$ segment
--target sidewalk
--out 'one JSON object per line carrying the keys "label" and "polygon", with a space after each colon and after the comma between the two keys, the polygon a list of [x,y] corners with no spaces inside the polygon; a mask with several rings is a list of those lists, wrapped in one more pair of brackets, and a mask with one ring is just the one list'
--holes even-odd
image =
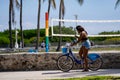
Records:
{"label": "sidewalk", "polygon": [[40,80],[53,79],[68,78],[78,77],[93,76],[120,76],[120,69],[101,69],[97,71],[82,72],[81,71],[83,70],[72,70],[69,72],[63,72],[59,70],[47,71],[22,71],[8,72],[0,72],[0,80]]}

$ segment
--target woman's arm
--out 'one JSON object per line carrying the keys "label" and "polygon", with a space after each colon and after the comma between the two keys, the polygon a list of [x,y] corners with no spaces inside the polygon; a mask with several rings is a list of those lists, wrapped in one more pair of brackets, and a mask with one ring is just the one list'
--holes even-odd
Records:
{"label": "woman's arm", "polygon": [[76,34],[75,37],[75,38],[79,38]]}
{"label": "woman's arm", "polygon": [[82,39],[84,36],[84,32],[81,32],[80,36],[78,37],[79,36],[75,36],[77,39],[77,41],[76,41],[70,45],[73,46],[82,41]]}

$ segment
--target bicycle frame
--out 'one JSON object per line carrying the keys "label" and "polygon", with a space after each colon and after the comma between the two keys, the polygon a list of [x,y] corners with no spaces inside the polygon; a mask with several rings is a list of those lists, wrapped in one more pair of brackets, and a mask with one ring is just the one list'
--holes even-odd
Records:
{"label": "bicycle frame", "polygon": [[[68,56],[70,56],[74,61],[75,62],[78,64],[83,64],[83,61],[82,60],[78,60],[73,53],[70,47],[69,49],[68,47],[69,51],[69,52],[63,55]],[[100,59],[100,55],[99,55],[95,53],[90,53],[89,55],[88,53],[88,58],[92,61],[94,61],[98,59],[99,57]]]}
{"label": "bicycle frame", "polygon": [[69,52],[63,55],[68,56],[70,56],[74,61],[75,62],[78,64],[82,64],[82,61],[77,59],[73,53],[72,52],[71,48],[67,48],[69,49]]}

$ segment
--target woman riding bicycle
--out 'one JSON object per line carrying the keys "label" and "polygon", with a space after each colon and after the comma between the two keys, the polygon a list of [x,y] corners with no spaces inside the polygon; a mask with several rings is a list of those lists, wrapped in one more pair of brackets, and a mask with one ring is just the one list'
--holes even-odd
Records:
{"label": "woman riding bicycle", "polygon": [[78,37],[79,36],[74,36],[78,39],[77,40],[75,43],[71,44],[71,46],[75,45],[80,42],[81,42],[82,45],[79,51],[80,58],[84,61],[83,68],[84,66],[84,68],[83,72],[88,71],[89,71],[88,68],[88,62],[87,58],[88,52],[91,46],[90,42],[88,38],[88,34],[82,26],[78,25],[77,27],[76,25],[77,32],[78,32],[80,36]]}

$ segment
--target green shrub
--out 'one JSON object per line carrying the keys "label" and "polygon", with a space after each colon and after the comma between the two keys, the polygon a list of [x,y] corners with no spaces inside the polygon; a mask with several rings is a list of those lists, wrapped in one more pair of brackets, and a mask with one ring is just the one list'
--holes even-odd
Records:
{"label": "green shrub", "polygon": [[104,42],[104,43],[109,44],[120,44],[120,38],[108,38],[110,39],[106,39]]}
{"label": "green shrub", "polygon": [[0,45],[5,45],[10,43],[9,38],[4,37],[0,37]]}

